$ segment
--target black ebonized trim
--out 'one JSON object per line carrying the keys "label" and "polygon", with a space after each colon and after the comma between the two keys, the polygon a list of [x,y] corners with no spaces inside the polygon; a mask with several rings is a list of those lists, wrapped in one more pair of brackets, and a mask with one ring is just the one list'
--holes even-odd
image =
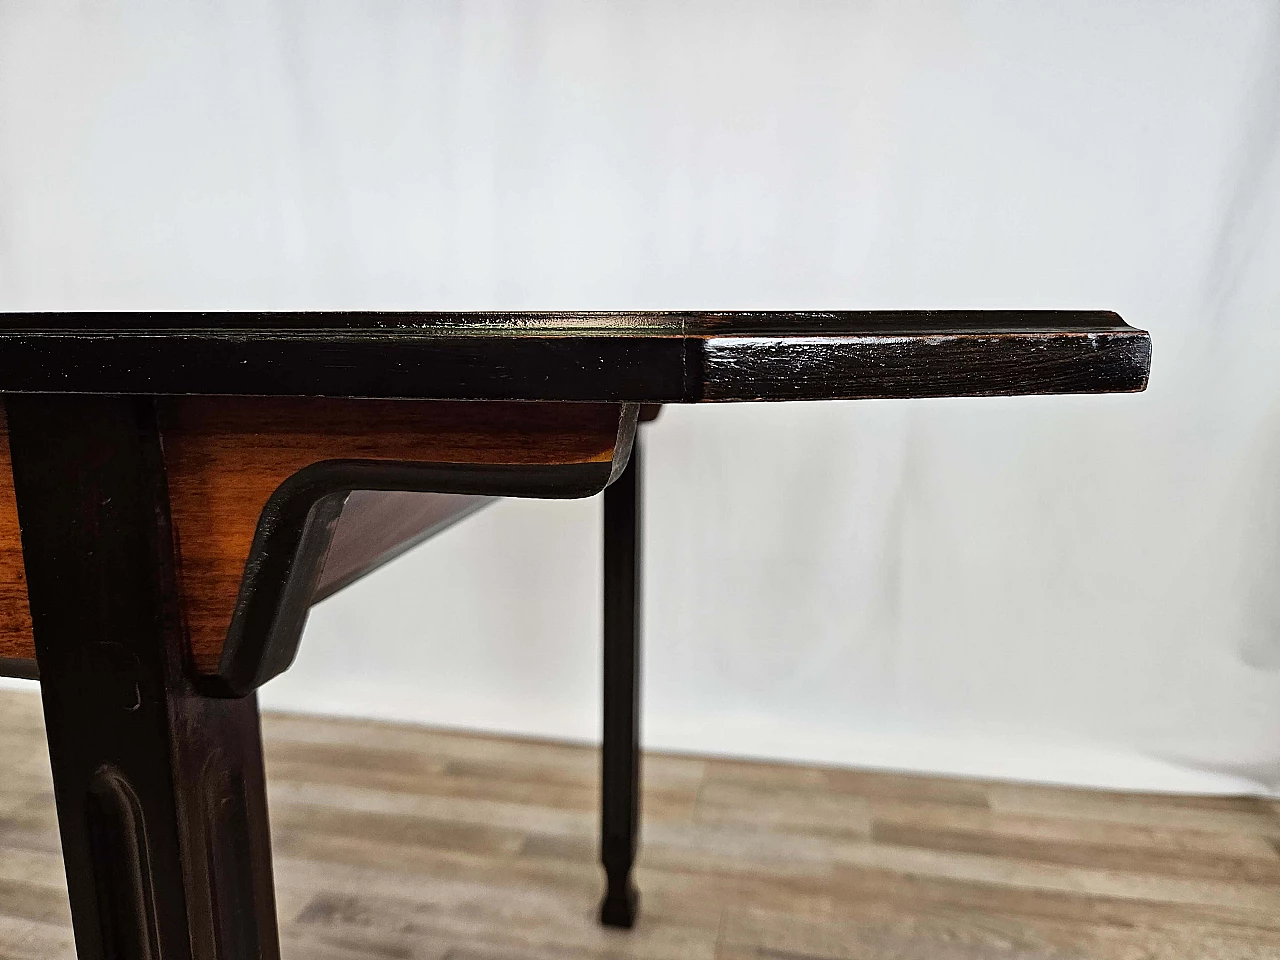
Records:
{"label": "black ebonized trim", "polygon": [[209,696],[234,697],[246,695],[288,668],[294,658],[345,498],[352,490],[385,490],[558,499],[586,497],[600,492],[615,479],[630,457],[639,406],[626,403],[620,407],[618,433],[612,461],[551,465],[408,463],[350,460],[325,461],[305,468],[281,484],[262,510],[217,672],[200,678],[201,688]]}
{"label": "black ebonized trim", "polygon": [[300,471],[280,486],[264,507],[246,568],[217,674],[200,678],[203,690],[209,695],[227,697],[244,696],[289,667],[293,660],[346,494],[353,490],[388,490],[521,497],[582,497],[598,492],[609,480],[611,463],[538,466],[434,464],[396,464],[371,461],[326,461]]}
{"label": "black ebonized trim", "polygon": [[[61,392],[139,394],[238,394],[389,398],[667,402],[726,400],[1132,391],[1144,388],[1149,360],[1149,336],[1106,311],[754,311],[748,312],[482,313],[0,314],[0,392]],[[793,359],[809,368],[797,390],[785,365]],[[1109,356],[1081,346],[1081,338],[1106,338]]]}
{"label": "black ebonized trim", "polygon": [[263,335],[233,337],[219,331],[179,331],[151,337],[128,333],[0,333],[0,392],[50,391],[174,395],[322,396],[364,398],[590,401],[680,401],[682,341],[678,338],[413,336],[343,336],[326,332],[284,337]]}
{"label": "black ebonized trim", "polygon": [[970,333],[891,338],[877,337],[837,337],[809,338],[732,337],[707,340],[700,360],[703,401],[862,399],[1135,392],[1145,389],[1150,365],[1150,340],[1144,336],[1107,332],[1054,334],[1017,332],[999,335]]}
{"label": "black ebonized trim", "polygon": [[420,338],[445,335],[484,337],[683,336],[856,334],[1052,330],[1132,330],[1117,313],[1103,310],[850,310],[642,311],[336,311],[196,312],[0,312],[0,333],[41,331],[85,335],[146,335],[152,337],[196,332],[231,339],[307,338],[319,335],[368,335],[381,338]]}
{"label": "black ebonized trim", "polygon": [[626,470],[604,493],[603,620],[603,716],[601,760],[601,825],[600,858],[606,874],[606,892],[600,906],[599,918],[603,925],[625,928],[634,926],[640,898],[631,876],[638,845],[640,820],[640,677],[639,668],[641,620],[642,466],[640,444],[637,436]]}
{"label": "black ebonized trim", "polygon": [[242,957],[276,960],[279,956],[256,698],[212,700],[199,696],[184,673],[185,648],[164,466],[154,401],[112,397],[32,396],[7,398],[9,437],[50,756],[77,951],[80,960],[224,960]]}
{"label": "black ebonized trim", "polygon": [[39,680],[38,664],[33,660],[0,657],[0,676],[20,679]]}

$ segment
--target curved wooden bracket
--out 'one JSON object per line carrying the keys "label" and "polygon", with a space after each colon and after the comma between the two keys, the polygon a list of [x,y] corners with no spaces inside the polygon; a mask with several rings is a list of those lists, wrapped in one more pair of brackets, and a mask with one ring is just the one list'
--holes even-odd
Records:
{"label": "curved wooden bracket", "polygon": [[[289,667],[295,657],[307,613],[315,597],[328,550],[348,494],[353,491],[401,491],[541,498],[568,498],[590,496],[602,490],[616,476],[615,464],[528,465],[433,463],[386,463],[371,461],[327,461],[311,465],[288,479],[275,491],[262,512],[233,616],[215,673],[201,676],[198,682],[206,695],[244,696]],[[625,465],[634,433],[634,412],[617,462]]]}
{"label": "curved wooden bracket", "polygon": [[499,499],[485,495],[357,490],[348,495],[336,528],[312,601],[314,605],[339,592],[371,572]]}
{"label": "curved wooden bracket", "polygon": [[[474,507],[485,497],[575,498],[598,494],[622,472],[630,455],[639,410],[637,404],[407,401],[253,397],[165,397],[157,401],[189,668],[202,694],[223,697],[242,697],[290,666],[310,606]],[[36,673],[16,506],[6,462],[0,464],[0,574],[0,667],[5,675],[32,676]],[[432,526],[414,525],[408,516],[364,542],[326,574],[326,563],[336,530],[359,534],[379,491],[390,499],[402,491],[462,495],[461,502],[438,510]],[[8,460],[7,433],[0,431],[0,460]]]}
{"label": "curved wooden bracket", "polygon": [[329,549],[353,491],[415,492],[497,497],[575,498],[598,493],[620,474],[630,454],[638,412],[635,404],[464,403],[254,398],[173,398],[162,406],[162,424],[192,661],[200,689],[208,696],[243,696],[286,669],[295,657],[309,607],[316,601]]}

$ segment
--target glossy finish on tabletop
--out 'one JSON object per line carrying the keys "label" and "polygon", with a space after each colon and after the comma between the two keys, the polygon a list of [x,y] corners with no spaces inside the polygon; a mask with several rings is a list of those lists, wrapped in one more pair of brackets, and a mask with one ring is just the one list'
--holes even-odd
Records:
{"label": "glossy finish on tabletop", "polygon": [[0,314],[0,392],[72,392],[170,394],[241,394],[403,398],[682,402],[1124,392],[1144,389],[1150,362],[1150,337],[1107,311],[896,311],[579,312],[53,313]]}

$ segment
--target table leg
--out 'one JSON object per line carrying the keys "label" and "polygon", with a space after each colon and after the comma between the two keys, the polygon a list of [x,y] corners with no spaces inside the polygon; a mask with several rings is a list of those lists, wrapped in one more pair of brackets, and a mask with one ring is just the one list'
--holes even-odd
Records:
{"label": "table leg", "polygon": [[6,401],[23,548],[58,813],[78,956],[86,960],[277,960],[279,954],[256,698],[210,699],[197,694],[188,679],[178,574],[154,402],[138,398],[14,396]]}
{"label": "table leg", "polygon": [[622,474],[604,493],[604,613],[601,838],[600,857],[606,873],[607,889],[599,911],[601,924],[629,929],[635,922],[639,896],[631,878],[638,843],[640,802],[639,689],[639,664],[641,580],[641,442],[637,433],[629,463]]}

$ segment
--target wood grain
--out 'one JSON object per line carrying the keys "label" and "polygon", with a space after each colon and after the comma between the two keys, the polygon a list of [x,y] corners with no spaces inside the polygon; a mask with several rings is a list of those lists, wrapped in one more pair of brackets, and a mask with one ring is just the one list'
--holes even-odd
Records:
{"label": "wood grain", "polygon": [[[27,596],[25,573],[6,422],[3,407],[0,403],[0,674],[30,675],[34,658],[31,617]],[[19,662],[5,665],[6,660]]]}
{"label": "wood grain", "polygon": [[378,567],[492,502],[495,498],[483,496],[403,491],[354,491],[343,506],[313,599],[317,603],[344,588]]}
{"label": "wood grain", "polygon": [[580,404],[456,403],[424,401],[358,401],[305,398],[267,399],[167,398],[162,405],[162,426],[170,483],[171,511],[178,539],[187,624],[196,668],[208,674],[216,669],[262,508],[278,485],[303,468],[328,459],[529,465],[611,462],[618,438],[619,414],[617,406]]}
{"label": "wood grain", "polygon": [[[263,720],[285,960],[384,960],[389,957],[482,960],[1013,960],[1272,960],[1280,955],[1275,804],[1252,798],[1154,796],[1006,785],[993,782],[649,754],[643,848],[638,869],[646,900],[637,928],[627,933],[602,930],[592,916],[603,883],[595,858],[599,764],[594,748],[365,722],[276,715]],[[0,956],[57,960],[74,957],[37,695],[0,693]]]}
{"label": "wood grain", "polygon": [[[160,411],[173,521],[180,557],[184,610],[195,668],[204,674],[216,671],[263,507],[282,482],[309,465],[332,460],[527,465],[611,464],[619,441],[620,407],[614,404],[487,403],[289,398],[182,397],[162,399]],[[0,660],[0,673],[29,674],[34,656],[6,437],[0,469]],[[359,571],[345,566],[344,574],[367,571],[370,561],[395,556],[397,544],[382,539],[378,556],[364,557]]]}

